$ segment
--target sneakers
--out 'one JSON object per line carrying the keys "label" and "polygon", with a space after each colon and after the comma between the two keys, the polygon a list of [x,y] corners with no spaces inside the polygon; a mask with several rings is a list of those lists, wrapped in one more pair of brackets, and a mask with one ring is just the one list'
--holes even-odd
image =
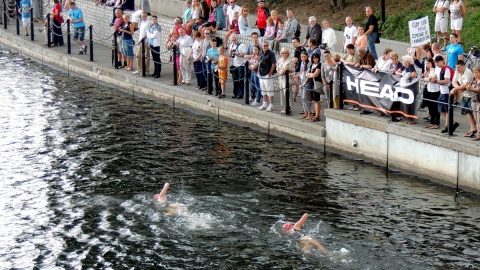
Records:
{"label": "sneakers", "polygon": [[263,110],[267,108],[268,104],[265,102],[260,106],[258,108],[259,110]]}
{"label": "sneakers", "polygon": [[137,70],[131,73],[136,74],[138,74],[142,72],[140,71],[139,73],[139,70]]}
{"label": "sneakers", "polygon": [[255,100],[251,102],[250,101],[250,105],[255,106],[259,105],[260,103],[255,101]]}
{"label": "sneakers", "polygon": [[81,55],[83,55],[84,54],[83,50],[80,50],[78,54]]}
{"label": "sneakers", "polygon": [[87,54],[87,47],[85,44],[83,48],[83,53],[86,54]]}
{"label": "sneakers", "polygon": [[266,111],[270,112],[271,110],[272,112],[273,106],[272,104],[271,104],[267,107]]}

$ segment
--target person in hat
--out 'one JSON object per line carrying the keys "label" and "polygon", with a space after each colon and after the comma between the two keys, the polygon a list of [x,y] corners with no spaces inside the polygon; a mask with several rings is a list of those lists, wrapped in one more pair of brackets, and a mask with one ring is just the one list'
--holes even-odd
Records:
{"label": "person in hat", "polygon": [[298,241],[303,252],[309,252],[313,248],[317,248],[320,252],[324,253],[328,253],[328,250],[321,243],[310,236],[306,235],[305,231],[301,229],[303,225],[307,220],[308,218],[308,213],[305,213],[300,219],[300,220],[295,223],[291,222],[287,222],[281,227],[285,230],[286,234],[294,238]]}
{"label": "person in hat", "polygon": [[270,12],[268,8],[266,7],[265,6],[265,0],[258,0],[257,3],[258,8],[257,9],[257,28],[258,28],[260,32],[260,36],[262,37],[264,36],[268,17],[270,17]]}

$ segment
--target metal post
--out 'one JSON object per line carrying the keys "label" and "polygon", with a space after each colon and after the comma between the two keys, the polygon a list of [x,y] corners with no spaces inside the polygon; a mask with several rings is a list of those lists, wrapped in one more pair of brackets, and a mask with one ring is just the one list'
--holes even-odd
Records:
{"label": "metal post", "polygon": [[16,25],[17,35],[20,35],[20,18],[21,14],[19,17],[18,7],[17,6],[17,10],[16,15],[17,13],[16,20]]}
{"label": "metal post", "polygon": [[173,81],[173,85],[178,85],[177,78],[178,74],[177,73],[177,60],[176,62],[177,54],[177,48],[174,44],[174,46],[172,46],[173,52],[173,77],[174,75]]}
{"label": "metal post", "polygon": [[31,21],[30,26],[30,31],[31,41],[34,41],[34,30],[33,15],[33,8],[31,8],[30,11],[30,16],[31,18],[30,23]]}
{"label": "metal post", "polygon": [[89,27],[89,31],[90,47],[90,61],[92,62],[94,61],[93,46],[93,27],[91,24]]}
{"label": "metal post", "polygon": [[[146,62],[145,43],[145,39],[144,37],[141,41],[141,57],[142,73],[142,77],[146,77]],[[154,65],[156,64],[155,62]]]}
{"label": "metal post", "polygon": [[3,0],[4,7],[3,14],[4,29],[7,29],[7,24],[8,26],[7,19],[8,21],[7,15],[7,11],[8,7],[6,1],[7,0]]}
{"label": "metal post", "polygon": [[385,0],[381,0],[381,12],[382,22],[385,22],[386,20],[386,3],[385,3],[386,1]]}
{"label": "metal post", "polygon": [[333,108],[334,106],[333,88],[333,84],[329,86],[329,95],[328,108]]}
{"label": "metal post", "polygon": [[115,69],[118,69],[119,68],[118,61],[119,60],[118,57],[118,47],[117,36],[117,32],[114,32],[113,36],[114,40],[114,65]]}
{"label": "metal post", "polygon": [[50,13],[48,13],[46,17],[47,21],[47,47],[51,47],[52,40],[51,39],[51,26]]}
{"label": "metal post", "polygon": [[71,54],[71,33],[70,29],[71,25],[70,23],[70,19],[67,19],[66,24],[67,22],[67,53],[70,54]]}
{"label": "metal post", "polygon": [[344,108],[343,99],[344,101],[344,97],[343,80],[343,62],[340,62],[339,67],[339,80],[340,80],[339,84],[340,88],[338,89],[340,90],[339,97],[339,108],[342,109]]}
{"label": "metal post", "polygon": [[207,92],[208,94],[212,94],[213,90],[213,84],[212,86],[213,80],[211,72],[211,60],[208,60],[206,65],[207,67]]}
{"label": "metal post", "polygon": [[245,78],[250,78],[251,70],[250,72],[249,65],[249,61],[246,61],[245,66],[245,70],[244,74],[245,74],[244,86],[244,90],[245,104],[249,105],[250,93],[249,86],[250,86],[247,79]]}
{"label": "metal post", "polygon": [[451,105],[453,105],[453,101],[454,97],[453,95],[449,95],[448,106],[448,120],[447,124],[448,130],[448,136],[453,135],[453,115],[454,107]]}
{"label": "metal post", "polygon": [[290,94],[289,77],[289,70],[287,70],[285,74],[285,84],[286,86],[284,92],[285,90],[285,113],[286,115],[290,115],[291,109],[289,104],[290,102]]}

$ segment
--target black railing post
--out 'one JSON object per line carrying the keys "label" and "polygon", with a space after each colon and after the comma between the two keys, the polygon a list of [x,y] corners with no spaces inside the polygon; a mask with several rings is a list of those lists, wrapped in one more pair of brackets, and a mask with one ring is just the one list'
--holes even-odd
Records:
{"label": "black railing post", "polygon": [[90,45],[89,43],[90,47],[90,61],[92,62],[94,61],[93,46],[93,27],[91,24],[89,27],[89,33]]}
{"label": "black railing post", "polygon": [[173,77],[174,75],[173,81],[173,85],[178,85],[177,78],[178,74],[177,67],[177,60],[176,62],[177,56],[177,48],[174,44],[174,46],[172,46],[173,52],[173,58],[172,56],[173,62]]}
{"label": "black railing post", "polygon": [[207,69],[207,92],[208,94],[212,94],[213,92],[213,77],[211,71],[211,60],[207,60],[207,65],[206,63]]}
{"label": "black railing post", "polygon": [[71,54],[71,34],[70,27],[71,29],[70,19],[67,19],[66,24],[67,22],[67,53],[70,54]]}
{"label": "black railing post", "polygon": [[34,20],[33,15],[33,8],[31,8],[30,11],[30,19],[31,17],[30,24],[30,31],[31,41],[34,41],[34,25],[33,18]]}
{"label": "black railing post", "polygon": [[244,83],[244,90],[245,104],[249,105],[250,93],[249,80],[251,72],[249,68],[249,61],[246,61],[245,65],[245,69],[244,76],[245,76]]}
{"label": "black railing post", "polygon": [[115,69],[118,69],[119,68],[118,61],[119,61],[118,56],[118,45],[117,36],[117,32],[114,32],[113,39],[114,37],[114,65]]}
{"label": "black railing post", "polygon": [[142,73],[142,77],[146,77],[146,60],[145,43],[145,39],[144,37],[141,41],[141,59]]}
{"label": "black railing post", "polygon": [[328,89],[329,93],[328,108],[330,108],[330,109],[334,107],[334,103],[333,90],[333,86],[334,82],[331,86],[329,83],[329,87]]}
{"label": "black railing post", "polygon": [[339,67],[339,93],[339,108],[342,109],[344,108],[343,99],[344,101],[344,97],[343,80],[343,62],[340,62]]}
{"label": "black railing post", "polygon": [[16,15],[17,13],[16,20],[16,25],[17,35],[20,35],[20,21],[21,13],[19,16],[18,7],[17,10]]}
{"label": "black railing post", "polygon": [[8,7],[8,4],[7,6],[6,0],[3,0],[4,7],[3,14],[4,29],[7,29],[7,24],[8,26],[7,19],[8,21],[7,15],[8,9],[7,11]]}
{"label": "black railing post", "polygon": [[286,70],[285,75],[285,109],[285,113],[286,115],[290,115],[291,109],[289,104],[290,102],[290,97],[289,74],[289,70]]}
{"label": "black railing post", "polygon": [[454,96],[449,94],[448,105],[448,123],[447,121],[448,129],[448,136],[453,135],[453,128],[454,106],[452,106],[453,104]]}
{"label": "black railing post", "polygon": [[50,13],[48,13],[46,17],[47,21],[47,46],[50,47],[51,47],[52,40],[51,39],[51,26]]}

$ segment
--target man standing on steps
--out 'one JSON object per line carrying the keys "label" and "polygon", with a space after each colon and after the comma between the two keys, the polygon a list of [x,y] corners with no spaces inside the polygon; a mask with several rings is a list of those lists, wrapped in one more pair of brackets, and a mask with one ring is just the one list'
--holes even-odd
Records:
{"label": "man standing on steps", "polygon": [[274,82],[272,77],[274,71],[276,67],[276,60],[275,53],[269,49],[269,41],[263,41],[262,46],[262,50],[259,57],[258,67],[258,71],[260,86],[263,98],[263,104],[257,109],[261,110],[272,111],[273,107],[274,93]]}
{"label": "man standing on steps", "polygon": [[177,40],[172,43],[179,48],[180,54],[180,68],[182,76],[182,80],[181,84],[188,86],[190,85],[191,73],[191,68],[192,62],[188,58],[189,53],[190,55],[191,48],[193,44],[193,40],[190,36],[186,34],[186,29],[181,27],[178,31],[180,36]]}
{"label": "man standing on steps", "polygon": [[433,9],[434,14],[435,12],[435,26],[434,24],[436,35],[437,33],[437,42],[440,42],[442,38],[443,40],[443,49],[445,48],[447,44],[448,34],[448,24],[450,0],[436,0]]}
{"label": "man standing on steps", "polygon": [[[440,85],[440,95],[438,99],[439,103],[438,104],[438,110],[445,119],[445,128],[440,133],[448,133],[448,121],[449,123],[448,114],[448,109],[450,89],[451,82],[454,76],[454,71],[449,66],[445,64],[444,58],[440,55],[436,56],[434,60],[436,65],[435,72],[437,76],[436,83]],[[451,128],[449,135],[453,135],[453,133],[459,125],[456,121]]]}
{"label": "man standing on steps", "polygon": [[84,43],[85,29],[85,24],[83,18],[83,13],[81,9],[76,6],[75,2],[71,2],[70,5],[70,9],[68,13],[68,17],[70,21],[73,25],[74,31],[74,35],[73,39],[80,47],[79,55],[86,54],[87,52],[87,47]]}
{"label": "man standing on steps", "polygon": [[149,30],[151,25],[151,21],[148,20],[148,15],[146,11],[143,11],[141,15],[141,19],[139,25],[139,29],[138,42],[136,55],[137,59],[137,71],[133,72],[135,74],[140,73],[141,75],[142,71],[142,43],[141,45],[142,40],[144,40],[143,47],[144,47],[145,59],[145,69],[147,74],[149,73],[150,59],[150,52],[149,39],[147,39],[147,33]]}
{"label": "man standing on steps", "polygon": [[315,44],[317,45],[321,43],[322,35],[322,30],[321,26],[317,23],[316,18],[317,17],[312,16],[310,17],[309,18],[309,25],[307,29],[307,33],[306,38],[302,44],[302,46],[304,46],[309,43],[307,42],[310,40],[315,40],[316,43]]}
{"label": "man standing on steps", "polygon": [[373,55],[374,59],[378,59],[377,52],[376,54],[375,42],[377,38],[379,30],[378,25],[378,21],[374,14],[373,16],[373,11],[371,7],[367,6],[365,9],[365,11],[367,18],[365,25],[365,33],[364,33],[367,37],[367,43],[368,51]]}
{"label": "man standing on steps", "polygon": [[292,40],[295,36],[296,31],[299,24],[297,19],[294,16],[293,10],[290,8],[289,7],[286,11],[287,21],[285,26],[286,30],[286,34],[287,40],[288,43],[292,42]]}
{"label": "man standing on steps", "polygon": [[351,17],[349,16],[345,18],[346,26],[344,30],[344,38],[342,47],[342,51],[343,53],[347,53],[347,45],[350,44],[355,45],[355,42],[358,36],[358,31],[357,26],[353,25],[353,21]]}
{"label": "man standing on steps", "polygon": [[243,99],[244,90],[245,70],[245,63],[246,61],[245,56],[247,52],[246,45],[239,41],[239,36],[235,34],[232,34],[231,39],[232,42],[229,48],[230,55],[233,59],[233,63],[234,69],[230,71],[232,75],[233,85],[234,86],[232,99],[233,98]]}

